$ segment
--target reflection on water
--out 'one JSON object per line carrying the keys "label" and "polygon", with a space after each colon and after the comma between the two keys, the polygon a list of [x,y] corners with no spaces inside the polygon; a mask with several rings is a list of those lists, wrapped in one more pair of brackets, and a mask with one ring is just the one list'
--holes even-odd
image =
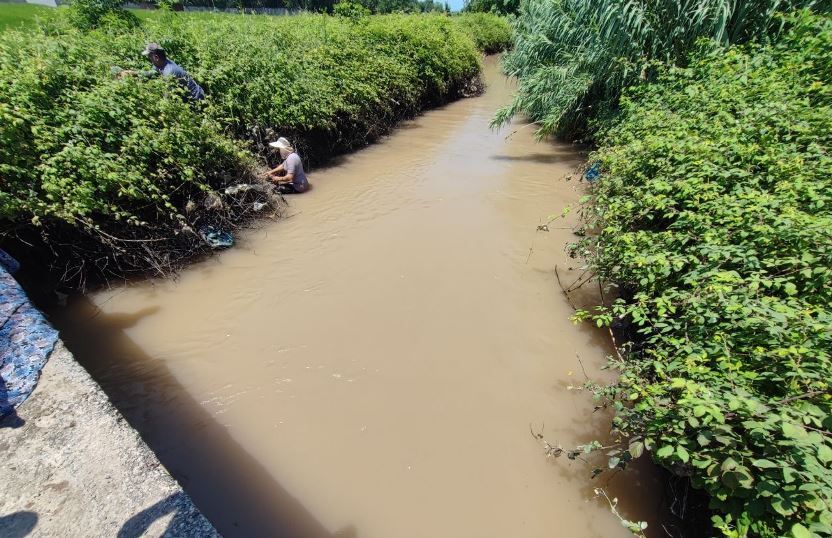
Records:
{"label": "reflection on water", "polygon": [[[556,285],[552,268],[558,265],[565,280],[581,273],[564,251],[574,219],[544,234],[535,228],[581,197],[581,183],[565,180],[583,157],[573,147],[532,140],[532,129],[515,126],[498,133],[487,128],[493,112],[508,99],[513,86],[499,75],[493,58],[486,61],[487,94],[427,113],[379,144],[309,174],[316,189],[290,200],[292,218],[249,231],[237,248],[190,268],[175,281],[141,283],[92,295],[56,315],[68,344],[216,526],[225,536],[497,537],[628,536],[603,502],[593,498],[588,466],[578,462],[547,460],[528,430],[532,423],[551,441],[570,446],[605,435],[610,417],[594,412],[588,395],[566,390],[580,370],[577,356],[594,376],[608,349],[603,335],[569,322],[571,310]],[[630,519],[649,518],[654,511],[651,473],[636,472],[614,478],[613,494],[638,502],[623,507]]]}

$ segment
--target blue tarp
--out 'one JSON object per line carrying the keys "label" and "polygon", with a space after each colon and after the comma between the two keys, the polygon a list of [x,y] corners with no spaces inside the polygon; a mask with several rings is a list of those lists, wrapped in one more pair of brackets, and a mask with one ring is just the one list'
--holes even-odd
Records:
{"label": "blue tarp", "polygon": [[26,400],[36,386],[41,370],[44,366],[58,339],[58,332],[48,324],[42,313],[33,306],[16,280],[0,264],[0,418],[11,414],[17,406]]}

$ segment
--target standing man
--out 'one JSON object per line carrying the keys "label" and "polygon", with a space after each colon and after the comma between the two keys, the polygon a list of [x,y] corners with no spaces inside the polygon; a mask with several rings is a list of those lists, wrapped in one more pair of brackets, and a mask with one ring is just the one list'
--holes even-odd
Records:
{"label": "standing man", "polygon": [[196,100],[204,99],[205,95],[204,91],[184,69],[172,61],[168,59],[165,51],[161,46],[156,43],[148,43],[142,54],[152,63],[153,67],[157,73],[164,77],[172,77],[176,79],[178,83],[187,88],[191,99]]}

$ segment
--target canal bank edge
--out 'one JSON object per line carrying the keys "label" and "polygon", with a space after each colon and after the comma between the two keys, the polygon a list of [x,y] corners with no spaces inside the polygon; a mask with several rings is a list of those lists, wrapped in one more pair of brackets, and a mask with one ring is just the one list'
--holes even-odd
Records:
{"label": "canal bank edge", "polygon": [[37,387],[27,401],[18,407],[17,415],[0,420],[0,449],[3,455],[3,464],[0,468],[0,480],[4,485],[4,492],[0,499],[0,536],[26,536],[30,531],[36,536],[159,536],[163,535],[212,537],[219,535],[136,432],[115,408],[99,386],[60,341],[43,370]]}

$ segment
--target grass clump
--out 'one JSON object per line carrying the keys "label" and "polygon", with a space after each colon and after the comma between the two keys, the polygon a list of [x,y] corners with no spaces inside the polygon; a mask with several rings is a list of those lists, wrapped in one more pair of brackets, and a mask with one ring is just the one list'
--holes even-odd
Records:
{"label": "grass clump", "polygon": [[621,114],[601,137],[601,149],[592,156],[603,169],[585,212],[588,226],[600,232],[578,245],[603,281],[620,286],[620,297],[608,308],[577,316],[620,328],[630,341],[614,364],[622,373],[616,384],[594,390],[617,411],[613,426],[623,440],[611,454],[610,467],[621,466],[647,449],[658,462],[709,493],[715,529],[725,536],[832,536],[832,190],[832,18],[805,14],[786,19],[787,31],[776,45],[735,47],[698,55],[687,68],[673,68],[623,99]]}

